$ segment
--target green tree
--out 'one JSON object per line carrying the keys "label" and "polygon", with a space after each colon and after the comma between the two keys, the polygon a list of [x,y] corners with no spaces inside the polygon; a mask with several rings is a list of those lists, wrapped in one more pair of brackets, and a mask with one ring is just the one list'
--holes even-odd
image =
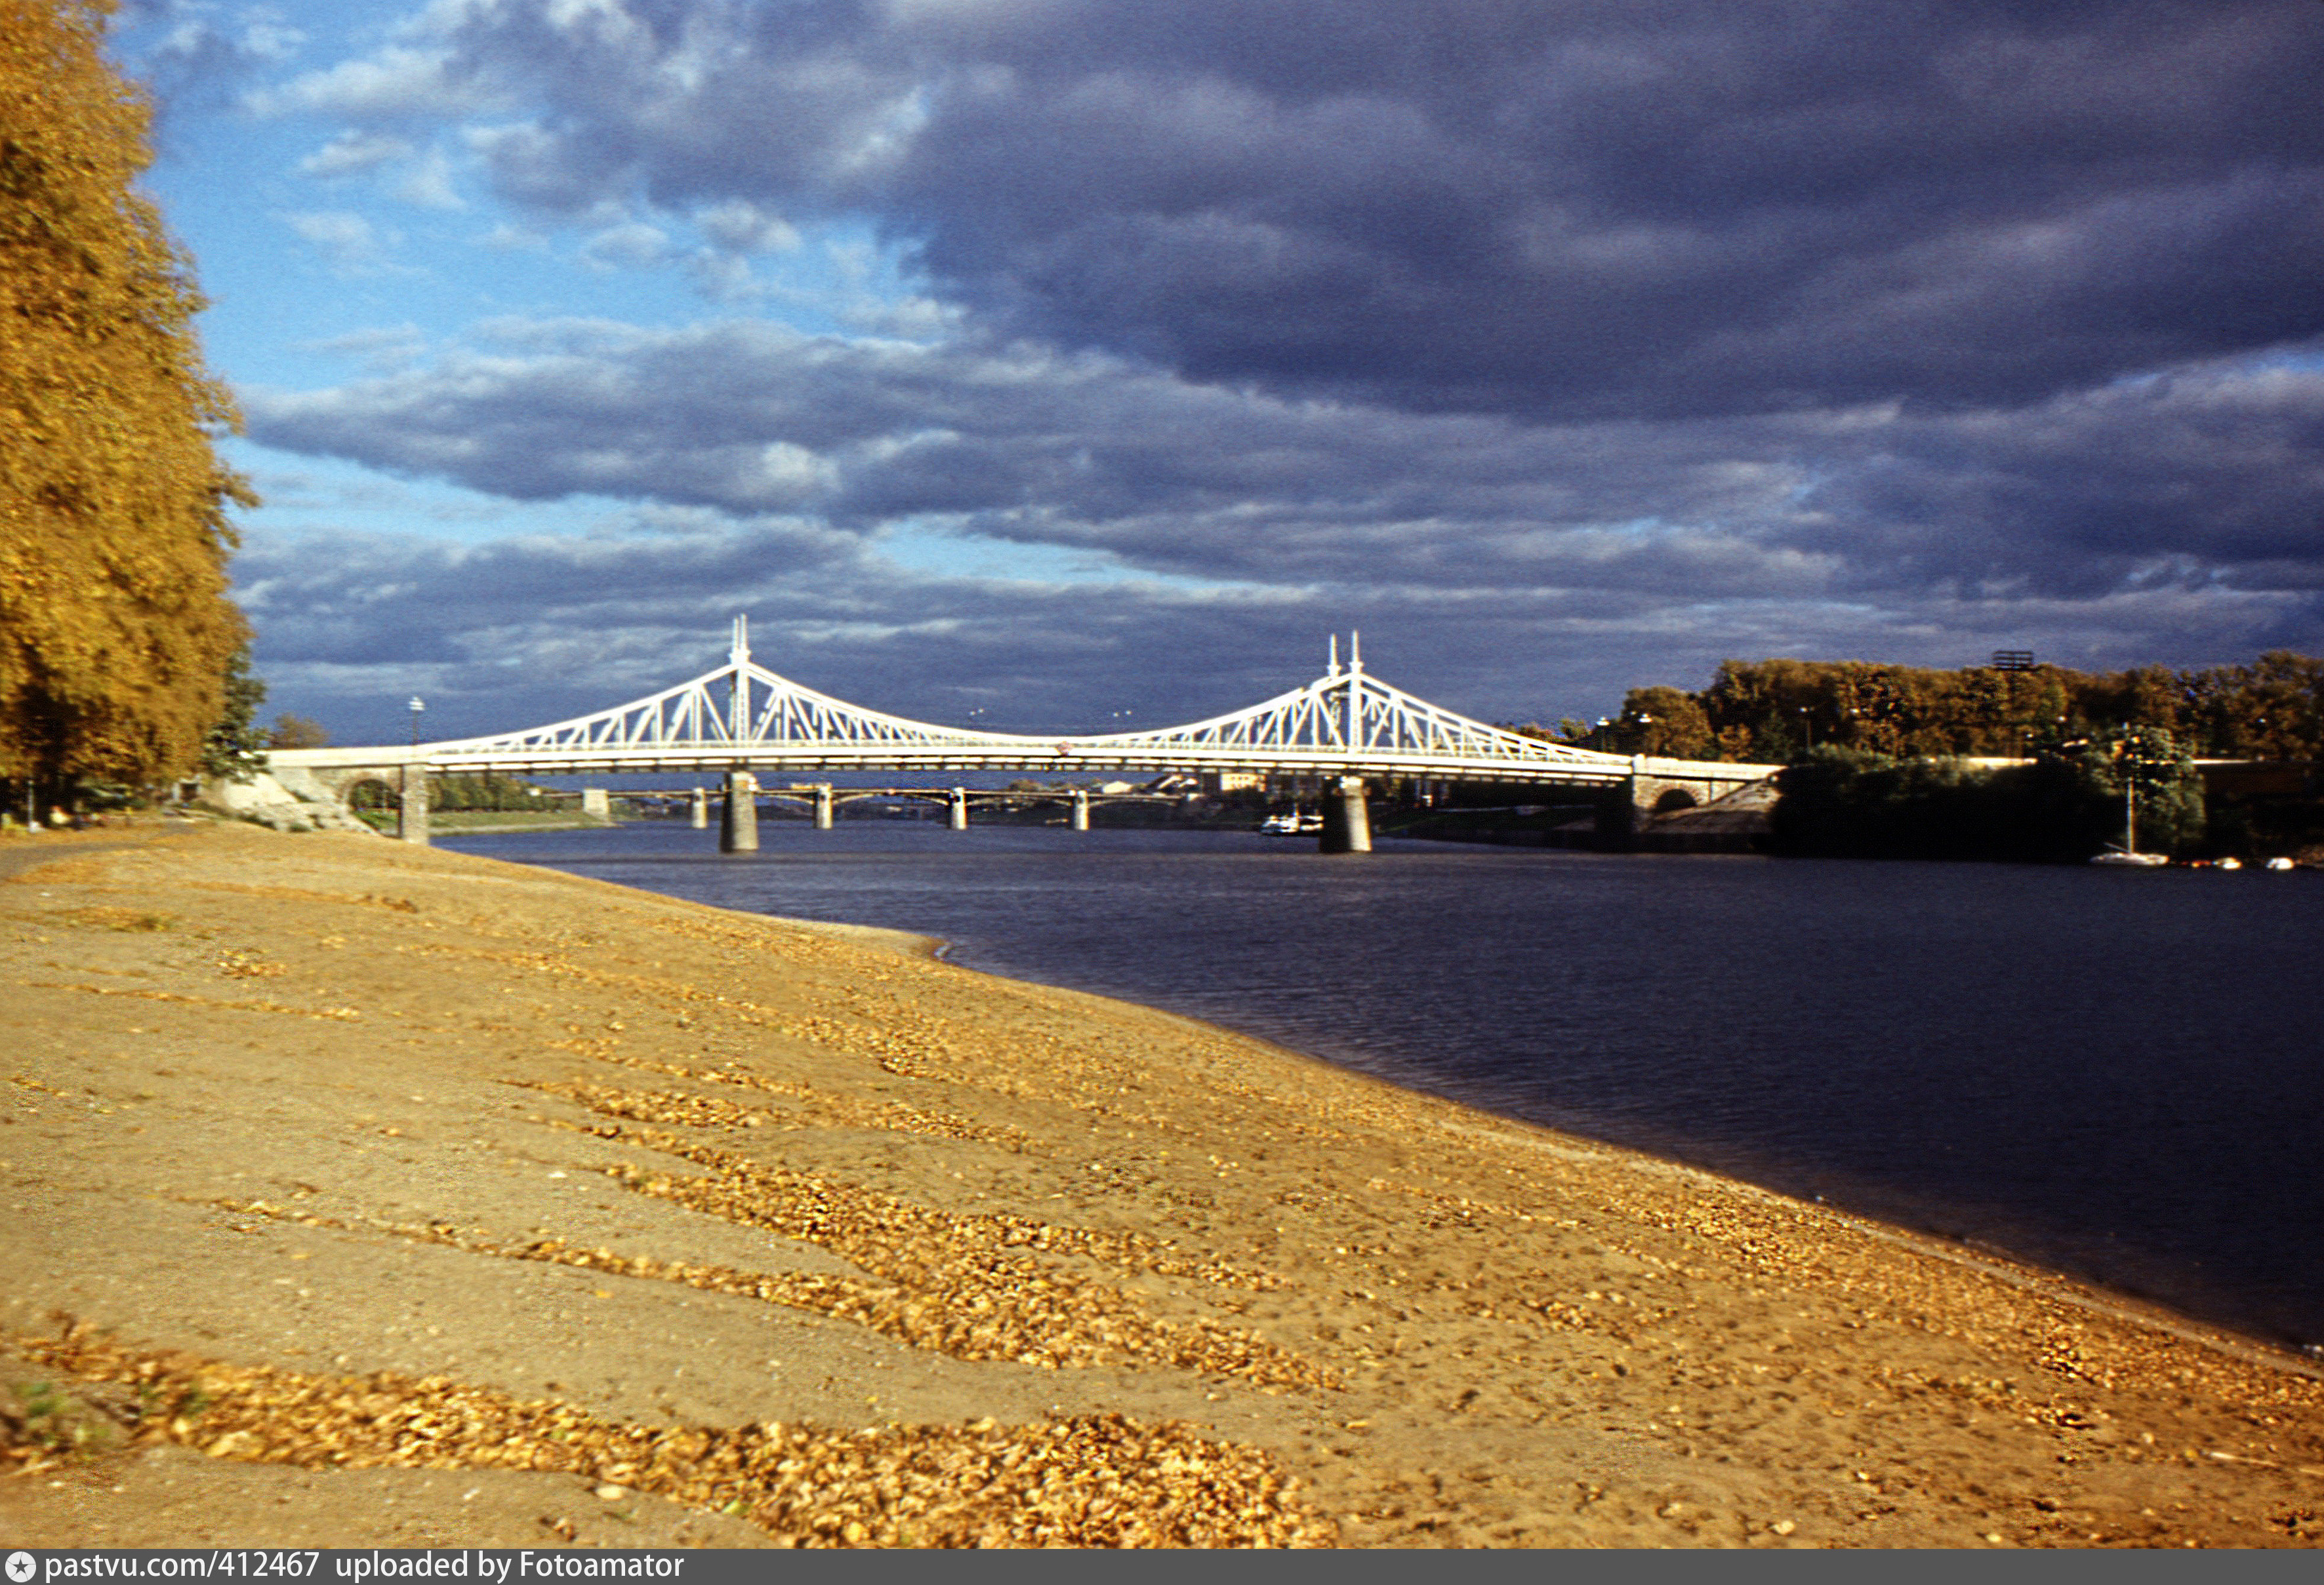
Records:
{"label": "green tree", "polygon": [[250,653],[246,644],[230,660],[222,687],[223,701],[219,716],[204,739],[199,764],[204,774],[245,783],[265,769],[269,733],[256,723],[256,712],[267,696],[267,686],[249,670]]}
{"label": "green tree", "polygon": [[1993,770],[1978,769],[1957,759],[1902,759],[1838,746],[1821,745],[1779,774],[1780,796],[1771,814],[1771,842],[1779,852],[1827,856],[2078,862],[2098,852],[2121,825],[2119,788],[2108,777],[2106,759],[2046,755],[2030,763]]}
{"label": "green tree", "polygon": [[146,782],[190,771],[226,708],[226,680],[248,630],[226,595],[226,560],[235,542],[226,506],[253,499],[217,456],[212,441],[237,421],[229,397],[205,372],[190,322],[201,306],[187,259],[168,238],[157,211],[132,185],[150,162],[147,102],[106,62],[101,47],[111,0],[0,0],[0,778],[52,787],[70,778]]}
{"label": "green tree", "polygon": [[2168,852],[2193,847],[2205,834],[2206,812],[2203,781],[2190,757],[2170,730],[2135,723],[2100,736],[2082,751],[2087,766],[2121,812],[2115,822],[2117,839],[2131,846],[2135,816],[2136,847],[2142,852]]}

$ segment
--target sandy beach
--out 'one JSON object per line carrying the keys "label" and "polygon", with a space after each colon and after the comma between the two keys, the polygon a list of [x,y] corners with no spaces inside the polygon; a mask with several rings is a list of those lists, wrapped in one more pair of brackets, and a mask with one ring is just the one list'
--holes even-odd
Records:
{"label": "sandy beach", "polygon": [[0,1533],[16,1545],[1148,1545],[1922,1547],[2314,1545],[2324,1534],[2324,1381],[2310,1363],[2046,1274],[1656,1160],[1408,1093],[1219,1029],[1127,1004],[980,975],[936,961],[911,937],[748,917],[562,875],[365,837],[180,823],[0,843],[0,991],[9,1001],[1,1090]]}

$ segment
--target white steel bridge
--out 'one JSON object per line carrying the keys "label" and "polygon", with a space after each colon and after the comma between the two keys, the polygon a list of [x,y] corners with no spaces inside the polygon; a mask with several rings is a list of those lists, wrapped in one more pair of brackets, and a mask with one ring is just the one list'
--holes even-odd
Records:
{"label": "white steel bridge", "polygon": [[590,714],[512,733],[410,745],[272,751],[271,768],[342,795],[357,781],[401,776],[408,811],[426,776],[458,773],[595,775],[712,770],[727,776],[731,794],[748,793],[756,771],[1025,771],[1057,775],[1116,770],[1339,778],[1360,798],[1362,782],[1398,779],[1586,788],[1628,787],[1644,805],[1674,788],[1699,801],[1766,778],[1779,768],[1598,753],[1511,732],[1446,710],[1366,674],[1353,637],[1343,667],[1334,638],[1326,673],[1314,681],[1240,711],[1180,725],[1115,733],[1055,736],[998,733],[927,723],[873,711],[807,688],[756,663],[750,654],[746,619],[738,616],[726,664],[658,694]]}

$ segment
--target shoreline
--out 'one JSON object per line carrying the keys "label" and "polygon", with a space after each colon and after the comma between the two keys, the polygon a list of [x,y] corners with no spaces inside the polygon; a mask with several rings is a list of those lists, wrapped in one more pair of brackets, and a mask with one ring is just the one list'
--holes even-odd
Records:
{"label": "shoreline", "polygon": [[1315,1064],[1339,1076],[1382,1087],[1392,1093],[1431,1101],[1530,1136],[1542,1150],[1604,1152],[1625,1159],[1633,1170],[1695,1179],[1721,1192],[1761,1195],[1790,1210],[1829,1216],[1922,1257],[1941,1259],[2097,1314],[2163,1332],[2224,1355],[2324,1383],[2324,1367],[2288,1342],[2187,1313],[2157,1299],[2108,1284],[2099,1277],[2023,1257],[1997,1245],[1950,1236],[1823,1200],[1806,1197],[1672,1156],[1485,1107],[1423,1087],[1398,1083],[1232,1026],[1129,998],[1007,975],[956,963],[944,954],[949,944],[939,938],[876,926],[752,913],[748,915],[803,928],[860,931],[934,945],[927,956],[999,983],[1034,986],[1062,997],[1086,999],[1099,1007],[1133,1007],[1208,1036],[1241,1042],[1269,1051],[1286,1064]]}
{"label": "shoreline", "polygon": [[[23,1045],[0,1110],[0,1174],[24,1206],[4,1246],[23,1280],[0,1305],[12,1381],[62,1383],[119,1451],[70,1459],[12,1421],[3,1456],[53,1467],[0,1485],[0,1516],[32,1544],[403,1544],[1024,1543],[1408,1545],[2315,1545],[2324,1478],[2324,1386],[2303,1362],[2077,1282],[1665,1160],[1418,1093],[1186,1016],[959,968],[903,933],[733,913],[540,868],[346,837],[221,827],[118,834],[0,879]],[[139,1423],[99,1378],[144,1368],[210,1382],[208,1425]],[[498,1441],[398,1442],[397,1417],[453,1393]],[[825,1450],[812,1502],[762,1453],[770,1421]],[[1061,1479],[975,1498],[945,1469],[1026,1467],[1038,1448]],[[44,1316],[60,1308],[96,1330],[60,1342]],[[1058,1496],[1111,1480],[1109,1506]]]}
{"label": "shoreline", "polygon": [[[1090,997],[1099,1005],[1127,1005],[1184,1021],[1207,1033],[1262,1046],[1294,1062],[1318,1062],[1337,1074],[1384,1085],[1399,1093],[1425,1097],[1548,1136],[1626,1154],[1715,1181],[1773,1195],[1782,1202],[1843,1214],[1936,1257],[2043,1275],[2090,1291],[2096,1307],[2164,1327],[2187,1339],[2276,1362],[2284,1368],[2324,1382],[2324,1364],[2295,1338],[2179,1308],[2169,1300],[2123,1286],[2103,1274],[2022,1253],[1974,1234],[1958,1235],[1914,1222],[1893,1211],[1886,1214],[1799,1193],[1630,1142],[1605,1138],[1492,1107],[1416,1083],[1399,1082],[1220,1020],[1185,1013],[1125,993],[1093,991],[980,968],[950,956],[953,943],[944,938],[853,921],[825,921],[735,908],[735,913],[804,928],[863,932],[868,941],[890,936],[933,959],[1001,982],[1038,986],[1057,993]],[[550,864],[509,860],[569,876],[580,873]],[[1770,859],[1770,855],[1692,853],[1678,856]],[[680,900],[678,894],[641,889]]]}

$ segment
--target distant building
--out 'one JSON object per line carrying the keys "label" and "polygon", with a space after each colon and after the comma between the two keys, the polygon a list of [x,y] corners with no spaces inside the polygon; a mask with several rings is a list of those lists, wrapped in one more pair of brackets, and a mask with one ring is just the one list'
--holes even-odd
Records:
{"label": "distant building", "polygon": [[1261,787],[1265,779],[1262,772],[1233,770],[1205,773],[1201,779],[1204,790],[1215,794],[1253,789]]}

